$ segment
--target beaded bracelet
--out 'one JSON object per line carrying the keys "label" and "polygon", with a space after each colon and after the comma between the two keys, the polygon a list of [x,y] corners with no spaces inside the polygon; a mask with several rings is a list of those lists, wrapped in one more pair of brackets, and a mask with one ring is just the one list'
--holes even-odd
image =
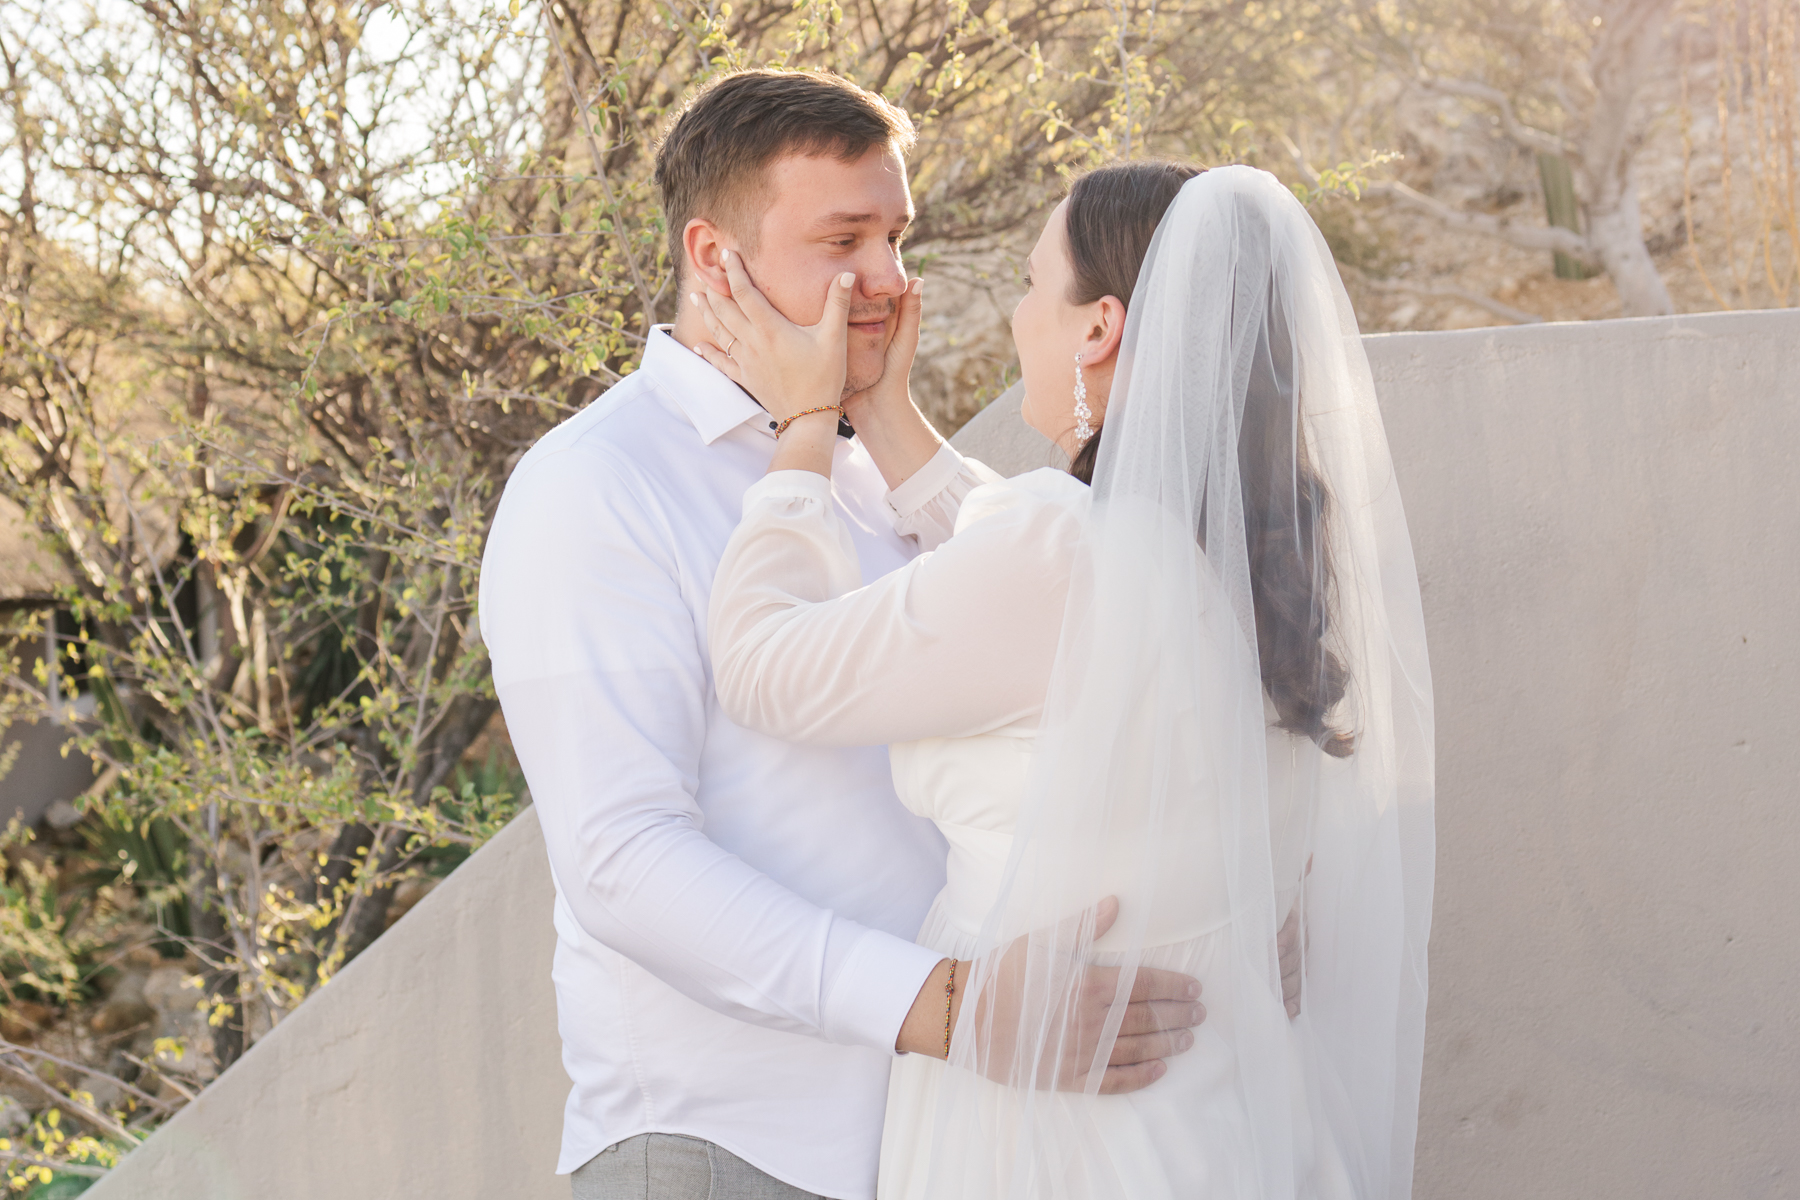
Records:
{"label": "beaded bracelet", "polygon": [[774,431],[777,438],[795,421],[802,417],[828,412],[836,412],[841,420],[844,416],[843,406],[834,404],[806,410],[795,414],[779,422],[776,426]]}
{"label": "beaded bracelet", "polygon": [[950,1055],[951,1034],[952,1026],[952,1008],[957,960],[952,957],[949,975],[945,988],[946,1002],[946,1009],[944,1043],[944,1057],[947,1062]]}

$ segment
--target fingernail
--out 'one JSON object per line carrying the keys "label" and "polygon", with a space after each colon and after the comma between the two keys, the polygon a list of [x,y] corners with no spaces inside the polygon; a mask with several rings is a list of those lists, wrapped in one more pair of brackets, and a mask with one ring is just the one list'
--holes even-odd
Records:
{"label": "fingernail", "polygon": [[1192,1047],[1194,1040],[1193,1034],[1183,1031],[1176,1039],[1176,1046],[1178,1050],[1184,1051]]}
{"label": "fingernail", "polygon": [[1196,1024],[1203,1022],[1206,1015],[1206,1011],[1203,1005],[1195,1004],[1190,1011],[1190,1019],[1191,1023]]}
{"label": "fingernail", "polygon": [[689,292],[689,298],[690,302],[697,305],[699,302],[700,298],[697,292]]}
{"label": "fingernail", "polygon": [[855,281],[855,273],[846,271],[840,275],[838,281],[839,285],[845,287],[849,287],[853,285]]}
{"label": "fingernail", "polygon": [[1201,993],[1201,986],[1198,981],[1193,981],[1186,986],[1185,993],[1187,998],[1192,999],[1198,998]]}
{"label": "fingernail", "polygon": [[728,249],[721,249],[721,262],[729,261],[733,253]]}
{"label": "fingernail", "polygon": [[1152,1079],[1159,1079],[1166,1073],[1167,1069],[1166,1063],[1159,1060],[1152,1065],[1151,1072]]}
{"label": "fingernail", "polygon": [[913,281],[912,288],[915,296],[922,296],[923,284],[923,278],[918,278]]}

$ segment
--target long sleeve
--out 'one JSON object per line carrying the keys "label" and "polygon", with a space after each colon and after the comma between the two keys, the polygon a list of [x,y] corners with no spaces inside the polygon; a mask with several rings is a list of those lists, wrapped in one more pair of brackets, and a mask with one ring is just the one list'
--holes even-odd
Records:
{"label": "long sleeve", "polygon": [[962,504],[971,492],[984,485],[1002,482],[1003,477],[978,461],[965,457],[945,442],[925,466],[892,490],[887,499],[898,533],[915,539],[921,550],[934,550],[952,535]]}
{"label": "long sleeve", "polygon": [[891,934],[864,927],[803,899],[707,838],[696,798],[706,737],[708,680],[697,630],[665,524],[644,502],[627,463],[564,451],[525,465],[511,482],[491,533],[483,570],[481,616],[500,700],[542,823],[559,894],[585,932],[698,1002],[747,1023],[892,1052],[901,1021],[939,956]]}
{"label": "long sleeve", "polygon": [[[955,537],[873,584],[862,587],[848,533],[833,510],[829,480],[807,471],[769,474],[745,494],[743,519],[728,546],[715,581],[709,618],[715,682],[723,709],[740,724],[795,742],[831,745],[887,743],[986,732],[1042,710],[1081,523],[1071,506],[1037,497],[1014,481],[974,490],[960,504]],[[1059,487],[1082,487],[1065,478]]]}

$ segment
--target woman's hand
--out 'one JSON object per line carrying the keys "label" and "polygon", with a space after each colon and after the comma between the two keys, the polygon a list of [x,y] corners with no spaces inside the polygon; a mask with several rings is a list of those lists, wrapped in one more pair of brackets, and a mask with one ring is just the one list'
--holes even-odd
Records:
{"label": "woman's hand", "polygon": [[912,279],[898,300],[895,332],[887,347],[883,375],[875,385],[845,398],[846,417],[892,489],[923,467],[937,452],[943,440],[915,406],[910,394],[909,377],[920,339],[923,279]]}
{"label": "woman's hand", "polygon": [[885,353],[883,374],[873,386],[845,398],[848,419],[860,431],[880,425],[890,425],[909,417],[915,410],[910,394],[909,380],[920,339],[923,279],[911,279],[896,302],[895,329]]}
{"label": "woman's hand", "polygon": [[[818,323],[809,327],[796,326],[773,307],[751,281],[737,252],[724,251],[720,257],[727,274],[729,292],[690,293],[713,342],[697,347],[703,358],[752,394],[777,421],[803,412],[842,404],[846,373],[847,322],[856,275],[844,271],[829,285],[824,310]],[[826,423],[835,431],[835,412],[808,419]]]}

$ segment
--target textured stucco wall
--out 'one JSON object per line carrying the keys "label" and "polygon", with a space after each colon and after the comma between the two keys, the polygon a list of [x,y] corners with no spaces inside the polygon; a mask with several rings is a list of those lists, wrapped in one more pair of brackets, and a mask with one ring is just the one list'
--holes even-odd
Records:
{"label": "textured stucco wall", "polygon": [[[1416,1193],[1422,1200],[1800,1196],[1800,755],[1794,722],[1800,668],[1800,313],[1786,311],[1368,338],[1420,565],[1438,700],[1439,854],[1430,1018]],[[564,1093],[550,987],[550,889],[535,816],[526,813],[88,1195],[98,1200],[322,1196],[567,1197],[567,1183],[551,1175]],[[958,443],[1011,471],[1047,464],[1054,453],[998,401],[958,436]]]}

